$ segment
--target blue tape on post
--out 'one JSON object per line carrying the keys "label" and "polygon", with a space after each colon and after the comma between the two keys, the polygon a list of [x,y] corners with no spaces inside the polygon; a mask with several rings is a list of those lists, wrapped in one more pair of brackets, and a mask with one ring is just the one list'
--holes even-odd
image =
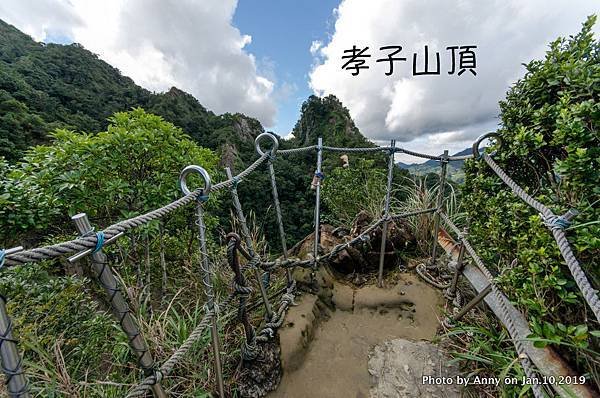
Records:
{"label": "blue tape on post", "polygon": [[232,179],[232,189],[237,189],[238,183],[239,185],[240,180],[237,176],[233,176]]}
{"label": "blue tape on post", "polygon": [[4,264],[6,252],[4,249],[0,249],[0,270],[4,265]]}
{"label": "blue tape on post", "polygon": [[101,250],[104,244],[105,240],[105,236],[103,231],[100,231],[96,233],[96,236],[97,240],[96,245],[92,253],[92,254],[96,253]]}

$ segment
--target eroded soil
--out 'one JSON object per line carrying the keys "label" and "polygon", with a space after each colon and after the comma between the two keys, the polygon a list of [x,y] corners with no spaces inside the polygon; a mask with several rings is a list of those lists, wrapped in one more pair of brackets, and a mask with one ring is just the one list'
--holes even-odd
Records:
{"label": "eroded soil", "polygon": [[332,300],[336,307],[333,311],[328,310],[315,296],[305,295],[299,299],[299,305],[292,308],[280,333],[284,374],[278,389],[268,397],[302,398],[307,397],[368,397],[372,381],[368,369],[369,352],[376,345],[392,339],[403,338],[414,341],[430,340],[435,336],[438,323],[438,309],[442,302],[440,293],[411,274],[400,274],[397,281],[388,283],[392,286],[381,289],[371,285],[355,288],[334,280]]}

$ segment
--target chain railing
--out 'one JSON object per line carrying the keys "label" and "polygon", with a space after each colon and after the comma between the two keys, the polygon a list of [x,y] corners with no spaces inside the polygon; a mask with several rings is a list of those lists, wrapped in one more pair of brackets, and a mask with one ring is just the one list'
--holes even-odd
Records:
{"label": "chain railing", "polygon": [[[141,397],[151,390],[156,397],[167,397],[160,381],[168,376],[210,326],[216,383],[219,395],[224,397],[224,386],[217,324],[219,310],[227,307],[234,297],[238,297],[238,320],[244,325],[245,337],[242,353],[243,360],[251,360],[257,357],[257,342],[268,340],[282,324],[287,309],[293,303],[296,285],[290,271],[294,266],[312,270],[312,279],[318,264],[330,261],[341,252],[355,245],[367,242],[375,229],[382,227],[381,249],[377,285],[382,286],[383,262],[389,221],[429,213],[435,216],[432,256],[429,269],[435,264],[437,237],[441,221],[457,234],[461,247],[460,259],[452,283],[443,285],[450,299],[458,294],[456,286],[458,275],[463,269],[462,253],[467,252],[489,281],[489,291],[498,297],[502,295],[491,274],[461,231],[454,225],[445,212],[443,206],[447,162],[481,157],[514,193],[539,212],[554,236],[564,258],[587,302],[599,320],[600,311],[598,297],[573,254],[563,230],[574,213],[558,216],[523,190],[485,153],[479,154],[479,143],[494,134],[483,135],[474,143],[472,155],[448,156],[448,150],[440,156],[424,154],[396,147],[394,140],[386,147],[344,148],[324,146],[320,137],[317,145],[278,151],[278,139],[266,132],[257,137],[255,144],[259,158],[235,177],[229,168],[226,169],[227,179],[213,186],[206,170],[198,166],[188,166],[181,173],[179,183],[184,196],[158,209],[114,224],[95,233],[84,213],[73,217],[81,237],[49,246],[24,250],[20,247],[0,251],[0,268],[29,263],[70,255],[70,261],[76,261],[91,254],[92,267],[99,282],[108,295],[114,314],[129,339],[130,346],[146,376],[138,385],[130,390],[127,397]],[[206,314],[181,346],[160,366],[156,365],[135,319],[104,255],[101,251],[103,247],[115,241],[127,231],[161,218],[195,201],[201,270],[206,298]],[[328,252],[320,255],[320,188],[324,176],[321,169],[323,151],[359,153],[388,152],[389,159],[385,201],[382,216],[349,241],[336,245]],[[314,238],[312,258],[306,259],[288,258],[286,238],[278,196],[273,164],[277,155],[284,156],[313,151],[317,150],[317,165],[313,184],[315,189]],[[237,185],[267,161],[284,258],[265,262],[255,251],[237,192]],[[212,284],[213,270],[206,251],[206,230],[203,205],[210,192],[230,188],[242,237],[232,233],[227,236],[227,248],[228,262],[235,274],[231,294],[217,306]],[[395,152],[438,161],[440,165],[440,185],[435,208],[419,210],[400,214],[390,214],[389,208]],[[29,397],[28,387],[15,341],[12,336],[12,324],[6,310],[4,297],[0,295],[0,356],[2,368],[6,377],[10,397]],[[238,252],[248,260],[245,269],[252,269],[257,280],[266,314],[266,323],[257,333],[247,318],[247,300],[253,289],[248,285],[239,264]],[[286,273],[287,284],[278,309],[272,309],[259,269],[268,274],[282,268]],[[500,318],[511,336],[525,373],[531,377],[535,372],[520,340],[516,338],[515,327],[504,304]],[[204,187],[193,191],[187,188],[187,177],[192,173],[198,173],[204,180]],[[271,149],[263,151],[259,142],[267,137],[272,143]],[[532,385],[535,397],[543,397],[541,386]],[[246,250],[241,244],[243,239],[246,244]]]}

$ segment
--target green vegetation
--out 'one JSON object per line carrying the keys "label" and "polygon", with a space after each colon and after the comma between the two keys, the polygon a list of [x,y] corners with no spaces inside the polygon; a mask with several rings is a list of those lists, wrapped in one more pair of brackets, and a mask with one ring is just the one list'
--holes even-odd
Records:
{"label": "green vegetation", "polygon": [[51,135],[55,141],[49,146],[39,146],[30,150],[20,164],[12,166],[4,162],[0,164],[2,179],[0,183],[0,216],[2,220],[0,239],[8,246],[18,243],[35,230],[44,235],[64,234],[73,231],[68,217],[82,211],[102,225],[108,225],[129,216],[149,211],[173,200],[180,196],[176,183],[180,171],[188,164],[198,164],[214,172],[218,158],[209,150],[200,148],[179,129],[157,116],[147,114],[141,108],[130,112],[118,113],[110,119],[108,131],[94,135],[58,130]]}
{"label": "green vegetation", "polygon": [[[51,138],[48,134],[58,128],[89,132],[104,131],[110,122],[108,118],[115,113],[141,107],[172,122],[205,147],[216,150],[226,142],[234,146],[244,139],[252,141],[263,130],[258,121],[239,114],[218,116],[207,110],[192,96],[176,88],[171,88],[167,93],[155,94],[138,86],[129,78],[78,44],[64,45],[37,43],[13,27],[0,20],[0,155],[13,162],[21,158],[28,147],[49,142]],[[251,154],[247,148],[237,148]]]}
{"label": "green vegetation", "polygon": [[[176,182],[181,169],[189,164],[199,164],[214,174],[218,158],[212,151],[200,147],[179,129],[157,116],[136,109],[129,112],[117,113],[111,118],[107,131],[95,135],[59,130],[52,134],[53,145],[32,148],[18,165],[2,164],[0,187],[1,246],[10,247],[27,240],[32,246],[72,239],[74,228],[68,216],[83,211],[89,215],[92,223],[104,227],[123,219],[155,209],[181,196]],[[46,261],[40,264],[14,267],[0,278],[0,287],[9,300],[9,309],[15,320],[15,332],[21,343],[35,392],[43,396],[123,396],[123,385],[103,388],[101,382],[133,383],[138,377],[125,335],[118,332],[118,324],[107,311],[109,305],[104,294],[95,283],[89,281],[87,268],[64,264],[59,261]],[[198,272],[190,272],[198,262],[195,227],[191,214],[180,211],[167,218],[136,229],[105,251],[121,280],[131,288],[127,292],[153,348],[161,347],[160,355],[168,355],[170,347],[178,346],[190,327],[202,314],[203,295]],[[189,363],[191,373],[201,375],[207,371],[197,364]],[[208,205],[211,210],[219,204],[219,197],[213,195]],[[212,230],[216,220],[209,215],[207,221]],[[177,295],[177,304],[168,303]]]}
{"label": "green vegetation", "polygon": [[[228,165],[237,173],[255,159],[254,138],[265,130],[258,121],[239,114],[214,115],[192,96],[174,87],[163,95],[148,92],[80,46],[41,45],[0,20],[0,248],[24,243],[31,247],[66,240],[75,236],[70,216],[85,211],[98,228],[161,206],[181,196],[176,184],[180,170],[190,163],[204,166],[217,182],[224,177],[220,167]],[[600,140],[597,128],[600,118],[600,46],[590,31],[595,19],[591,17],[578,36],[553,42],[544,60],[529,62],[526,76],[512,87],[501,107],[503,145],[495,158],[513,179],[559,215],[573,207],[581,211],[566,233],[593,286],[600,286],[600,188]],[[539,215],[509,191],[484,162],[466,161],[464,169],[466,183],[456,192],[454,183],[447,187],[448,211],[456,221],[470,224],[470,239],[485,262],[498,274],[497,282],[530,321],[536,346],[551,345],[576,369],[597,386],[600,381],[598,326],[584,302],[552,238]],[[3,270],[0,289],[6,295],[36,394],[46,397],[73,396],[118,397],[140,378],[125,338],[109,313],[105,297],[83,267],[57,260]],[[131,288],[126,292],[159,363],[179,346],[202,316],[204,300],[198,267],[199,259],[192,208],[187,208],[129,233],[105,250],[120,279]],[[385,190],[387,154],[350,155],[350,168],[342,168],[338,153],[325,153],[323,160],[323,219],[335,225],[349,225],[360,210],[379,217]],[[469,372],[516,376],[523,374],[509,339],[496,320],[477,312],[450,333],[458,355]],[[277,184],[289,247],[312,231],[314,194],[309,187],[316,167],[314,152],[275,158]],[[304,103],[291,140],[280,140],[280,149],[316,144],[317,137],[324,137],[325,145],[345,147],[373,147],[358,131],[345,107],[333,96],[322,98],[312,96]],[[264,165],[237,188],[260,253],[278,254],[280,245],[268,174]],[[231,278],[218,238],[232,226],[228,192],[211,195],[208,205],[209,253],[217,271],[215,281],[219,295],[223,295]],[[407,170],[394,169],[392,212],[400,212],[432,207],[435,203],[437,176],[409,178]],[[211,389],[209,356],[206,349],[207,335],[179,367],[186,380],[170,380],[170,386],[183,396],[203,396]],[[240,333],[224,322],[221,331],[227,347],[224,368],[229,376],[237,364]],[[430,253],[431,214],[410,219],[423,253]],[[520,387],[505,387],[501,394],[508,397],[529,393]],[[272,278],[271,292],[281,286],[281,275]]]}
{"label": "green vegetation", "polygon": [[[544,59],[533,61],[526,65],[527,74],[511,88],[501,106],[502,128],[498,131],[504,144],[498,148],[497,162],[520,185],[557,214],[563,214],[572,207],[580,212],[566,232],[576,255],[593,285],[600,286],[600,190],[600,136],[597,129],[600,124],[600,43],[593,38],[592,27],[597,18],[591,16],[579,34],[569,39],[559,39],[552,43]],[[463,204],[469,218],[470,238],[484,261],[499,274],[498,281],[508,296],[528,316],[537,346],[550,345],[562,354],[580,374],[586,374],[591,384],[600,385],[598,326],[586,305],[552,237],[539,214],[515,196],[483,162],[467,161],[466,166],[466,183],[463,187]]]}
{"label": "green vegetation", "polygon": [[356,164],[346,168],[341,167],[335,168],[328,179],[323,181],[322,202],[329,211],[327,214],[333,224],[351,225],[356,216],[359,212],[364,211],[374,220],[381,218],[386,188],[386,173],[381,169],[373,168],[374,160],[357,159]]}

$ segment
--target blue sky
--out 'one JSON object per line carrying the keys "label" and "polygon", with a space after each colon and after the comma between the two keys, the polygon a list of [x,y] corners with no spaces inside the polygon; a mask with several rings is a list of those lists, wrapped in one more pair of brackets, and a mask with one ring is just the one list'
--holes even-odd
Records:
{"label": "blue sky", "polygon": [[255,55],[259,72],[275,80],[278,111],[272,130],[281,135],[285,135],[291,131],[299,117],[299,111],[302,103],[312,92],[308,85],[309,81],[308,73],[310,72],[313,60],[309,50],[312,42],[317,40],[326,42],[334,24],[333,10],[340,2],[329,0],[316,1],[246,0],[239,0],[232,23],[243,33],[252,36],[252,42],[245,47],[248,52]]}

